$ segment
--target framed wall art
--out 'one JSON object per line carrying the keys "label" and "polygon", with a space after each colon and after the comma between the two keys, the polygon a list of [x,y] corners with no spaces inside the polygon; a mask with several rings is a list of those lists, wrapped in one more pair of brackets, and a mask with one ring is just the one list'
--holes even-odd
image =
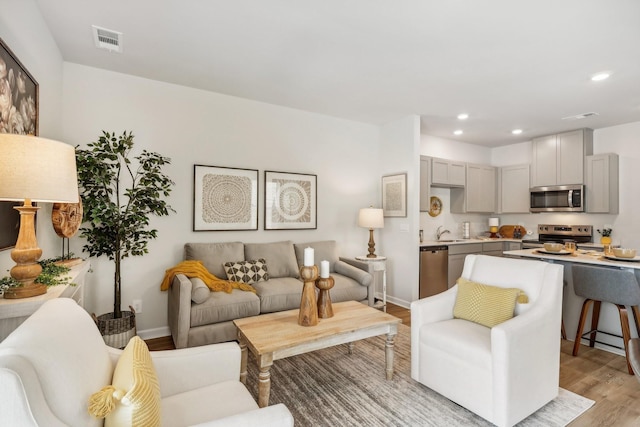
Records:
{"label": "framed wall art", "polygon": [[[0,37],[0,133],[38,135],[39,115],[38,117],[39,87],[37,82]],[[12,208],[23,203],[1,201],[0,206],[0,250],[8,249],[14,247],[17,240],[20,221],[19,212]]]}
{"label": "framed wall art", "polygon": [[317,229],[317,175],[269,171],[265,171],[265,215],[264,224],[265,230],[304,229]]}
{"label": "framed wall art", "polygon": [[193,231],[258,230],[258,170],[200,165],[194,165],[194,206]]}
{"label": "framed wall art", "polygon": [[382,176],[382,191],[383,211],[384,217],[407,217],[407,176],[406,172],[401,174]]}

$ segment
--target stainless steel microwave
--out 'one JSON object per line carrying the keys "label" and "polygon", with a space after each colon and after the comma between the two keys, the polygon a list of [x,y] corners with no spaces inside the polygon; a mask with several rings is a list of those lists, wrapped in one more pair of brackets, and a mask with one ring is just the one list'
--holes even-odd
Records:
{"label": "stainless steel microwave", "polygon": [[560,185],[558,186],[531,187],[530,192],[530,212],[585,212],[584,185]]}

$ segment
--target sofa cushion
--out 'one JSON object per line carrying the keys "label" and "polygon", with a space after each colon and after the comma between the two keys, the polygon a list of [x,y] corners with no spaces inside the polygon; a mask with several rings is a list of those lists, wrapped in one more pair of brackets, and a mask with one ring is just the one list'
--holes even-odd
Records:
{"label": "sofa cushion", "polygon": [[261,243],[248,243],[244,245],[244,258],[228,258],[224,262],[239,259],[247,259],[252,260],[264,258],[269,267],[269,273],[271,278],[287,277],[291,277],[295,278],[299,277],[299,267],[297,263],[293,243],[292,241],[281,241],[283,242]]}
{"label": "sofa cushion", "polygon": [[260,299],[260,309],[261,313],[267,313],[288,310],[300,307],[303,284],[300,280],[289,277],[282,277],[276,279],[272,278],[267,282],[258,282],[253,285],[255,287]]}
{"label": "sofa cushion", "polygon": [[516,301],[522,293],[521,289],[513,288],[505,288],[481,284],[467,280],[461,277],[457,282],[458,290],[454,307],[453,314],[455,318],[467,320],[486,326],[490,328],[508,320],[514,316],[514,310],[516,305]]}
{"label": "sofa cushion", "polygon": [[208,286],[199,278],[191,278],[192,286],[191,300],[196,304],[200,304],[206,301],[209,297],[211,292]]}
{"label": "sofa cushion", "polygon": [[326,241],[320,241],[296,244],[294,246],[298,266],[299,265],[303,265],[304,257],[304,248],[310,247],[314,249],[314,259],[316,265],[320,265],[320,261],[325,260],[329,261],[330,272],[335,272],[335,264],[339,259],[337,244],[335,240],[328,240]]}
{"label": "sofa cushion", "polygon": [[224,242],[222,243],[189,243],[185,244],[185,260],[201,260],[207,270],[219,278],[224,279],[226,274],[223,265],[225,262],[235,260],[244,260],[244,244],[241,242]]}
{"label": "sofa cushion", "polygon": [[[89,412],[96,417],[105,417],[105,427],[120,427],[136,425],[153,427],[161,425],[160,390],[157,375],[146,343],[139,336],[133,336],[120,356],[116,365],[113,376],[112,385],[104,388],[90,397]],[[115,405],[111,408],[104,404],[109,401]]]}
{"label": "sofa cushion", "polygon": [[233,289],[230,294],[222,292],[211,292],[209,298],[201,304],[192,304],[190,315],[191,327],[212,324],[256,315],[260,314],[260,300],[254,293],[250,292]]}
{"label": "sofa cushion", "polygon": [[226,273],[227,279],[232,281],[250,284],[261,281],[267,281],[270,277],[265,259],[252,260],[229,262],[224,263],[224,268]]}

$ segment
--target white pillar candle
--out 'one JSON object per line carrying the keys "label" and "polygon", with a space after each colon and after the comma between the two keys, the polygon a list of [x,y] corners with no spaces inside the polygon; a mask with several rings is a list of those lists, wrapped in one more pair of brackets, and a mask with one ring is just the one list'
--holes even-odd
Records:
{"label": "white pillar candle", "polygon": [[329,265],[329,261],[325,260],[322,260],[320,264],[320,277],[323,278],[329,278],[329,269],[330,269]]}
{"label": "white pillar candle", "polygon": [[304,266],[313,266],[314,264],[314,249],[310,247],[308,247],[304,249]]}

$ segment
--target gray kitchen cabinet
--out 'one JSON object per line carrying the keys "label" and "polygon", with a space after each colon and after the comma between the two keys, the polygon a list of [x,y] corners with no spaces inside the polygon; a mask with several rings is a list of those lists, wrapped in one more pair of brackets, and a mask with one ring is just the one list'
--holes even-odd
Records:
{"label": "gray kitchen cabinet", "polygon": [[430,197],[431,175],[431,158],[426,156],[420,156],[420,212],[428,212],[430,209]]}
{"label": "gray kitchen cabinet", "polygon": [[586,209],[587,213],[600,213],[617,214],[619,207],[619,186],[618,155],[610,153],[586,156],[586,166],[587,166],[585,187],[586,195]]}
{"label": "gray kitchen cabinet", "polygon": [[585,184],[585,157],[593,153],[593,130],[585,128],[558,134],[534,138],[532,142],[531,186],[539,186],[581,184]]}
{"label": "gray kitchen cabinet", "polygon": [[498,168],[498,183],[497,206],[497,213],[529,213],[530,202],[529,198],[530,180],[530,164],[523,164]]}
{"label": "gray kitchen cabinet", "polygon": [[466,164],[466,184],[464,188],[451,188],[450,212],[454,213],[492,213],[496,211],[496,168],[488,165]]}
{"label": "gray kitchen cabinet", "polygon": [[482,244],[482,254],[485,255],[496,256],[501,257],[503,254],[503,243],[505,242],[499,241],[495,242],[486,242]]}
{"label": "gray kitchen cabinet", "polygon": [[503,250],[505,251],[520,250],[522,249],[522,243],[520,242],[504,242]]}
{"label": "gray kitchen cabinet", "polygon": [[431,186],[442,187],[464,187],[466,173],[465,163],[436,158],[432,158],[431,165]]}
{"label": "gray kitchen cabinet", "polygon": [[471,243],[467,244],[449,245],[448,250],[448,282],[449,288],[455,285],[456,281],[462,274],[465,259],[468,254],[478,253],[482,253],[483,243]]}

